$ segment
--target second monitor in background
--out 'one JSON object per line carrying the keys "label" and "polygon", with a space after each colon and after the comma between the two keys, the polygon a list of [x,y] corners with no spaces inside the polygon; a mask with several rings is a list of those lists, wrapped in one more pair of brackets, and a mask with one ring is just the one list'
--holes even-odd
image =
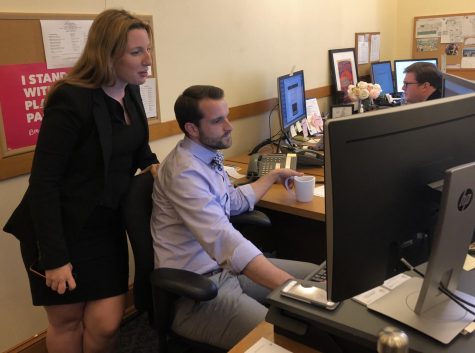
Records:
{"label": "second monitor in background", "polygon": [[380,61],[382,62],[371,63],[371,76],[372,82],[381,85],[382,93],[389,94],[393,95],[394,91],[394,84],[392,70],[390,61]]}
{"label": "second monitor in background", "polygon": [[395,76],[396,84],[395,92],[399,92],[397,93],[404,92],[402,88],[405,75],[404,70],[409,66],[414,63],[419,62],[429,62],[435,65],[436,66],[438,66],[438,62],[437,58],[427,58],[425,59],[414,59],[398,60],[394,60],[394,72]]}
{"label": "second monitor in background", "polygon": [[[321,166],[323,163],[323,157],[316,150],[323,141],[319,139],[313,142],[315,150],[310,149],[307,131],[311,123],[307,121],[307,113],[305,93],[304,76],[303,70],[301,70],[290,74],[278,77],[278,87],[279,109],[283,139],[287,142],[279,145],[284,152],[292,152],[297,154],[297,162],[299,166]],[[307,145],[300,148],[301,145]]]}
{"label": "second monitor in background", "polygon": [[323,132],[323,123],[316,99],[314,98],[306,100],[305,95],[304,74],[301,70],[290,74],[278,77],[278,89],[279,111],[282,132],[284,139],[291,145],[301,145],[302,143],[306,145],[317,144],[318,141],[312,138]]}
{"label": "second monitor in background", "polygon": [[306,107],[304,77],[303,70],[301,70],[288,75],[278,77],[278,86],[279,108],[283,133],[290,140],[289,134],[295,123],[298,123],[307,116]]}

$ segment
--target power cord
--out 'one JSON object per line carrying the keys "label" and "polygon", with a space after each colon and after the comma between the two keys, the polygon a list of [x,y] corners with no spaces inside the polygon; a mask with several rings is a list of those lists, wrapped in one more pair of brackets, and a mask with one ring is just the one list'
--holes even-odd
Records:
{"label": "power cord", "polygon": [[271,118],[273,113],[279,105],[278,102],[271,110],[269,113],[268,118],[268,119],[269,137],[270,135],[269,140],[272,141],[273,137],[277,135],[272,135]]}
{"label": "power cord", "polygon": [[[256,153],[263,147],[270,144],[273,145],[277,145],[276,149],[278,150],[278,144],[275,142],[280,141],[281,130],[280,130],[273,135],[272,134],[271,120],[273,112],[275,111],[278,106],[278,104],[276,104],[270,111],[268,115],[268,122],[269,134],[270,138],[266,139],[254,147],[249,154],[250,155]],[[277,153],[278,151],[274,152]]]}
{"label": "power cord", "polygon": [[[458,300],[472,307],[475,307],[475,304],[469,302],[452,292],[446,287],[441,282],[439,285],[439,290],[440,290],[449,297],[452,296]],[[425,275],[414,267],[406,260],[403,257],[399,260],[407,267],[423,278],[425,277]],[[448,294],[446,293],[444,292],[448,292]]]}
{"label": "power cord", "polygon": [[[471,307],[475,307],[475,304],[469,302],[455,294],[447,288],[441,283],[439,283],[439,285],[438,289],[443,293],[449,298],[451,299],[458,305],[464,309],[468,312],[473,315],[475,315],[475,312],[470,309],[465,305],[467,305]],[[423,278],[425,277],[424,273],[418,270],[413,266],[406,260],[406,259],[402,258],[400,260],[408,269],[413,271],[417,274]]]}

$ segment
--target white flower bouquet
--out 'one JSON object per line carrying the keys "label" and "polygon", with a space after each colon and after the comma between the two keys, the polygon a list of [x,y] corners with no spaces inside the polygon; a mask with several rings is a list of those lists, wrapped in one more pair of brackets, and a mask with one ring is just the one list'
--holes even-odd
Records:
{"label": "white flower bouquet", "polygon": [[381,85],[377,84],[368,83],[363,81],[359,81],[356,85],[350,84],[348,87],[348,95],[351,100],[355,101],[369,99],[367,98],[375,99],[380,95],[381,91]]}

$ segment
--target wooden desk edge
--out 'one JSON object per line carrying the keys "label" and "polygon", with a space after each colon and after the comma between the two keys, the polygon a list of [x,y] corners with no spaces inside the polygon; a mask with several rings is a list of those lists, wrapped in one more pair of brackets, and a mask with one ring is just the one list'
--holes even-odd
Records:
{"label": "wooden desk edge", "polygon": [[[275,188],[280,186],[273,186],[261,199],[258,203],[257,206],[280,212],[291,214],[297,216],[322,222],[325,222],[325,216],[324,207],[315,204],[322,201],[317,201],[317,196],[312,204],[316,206],[312,208],[305,204],[295,204],[295,200],[285,200],[281,197],[276,198],[271,195],[275,195]],[[248,160],[249,156],[245,155],[225,160],[225,165],[239,168],[237,171],[243,175],[247,169],[247,163],[244,162]],[[318,182],[322,182],[323,176],[315,175]],[[237,180],[231,179],[235,182],[239,183],[241,179]],[[318,172],[323,172],[322,168],[318,168]]]}
{"label": "wooden desk edge", "polygon": [[[227,158],[225,158],[226,163],[231,164],[239,164],[247,169],[247,164],[248,166],[250,156],[246,154],[242,155],[236,156],[234,156]],[[317,177],[318,177],[317,180],[321,180],[324,175],[324,169],[321,167],[304,167],[302,168],[297,168],[297,170],[304,173],[304,174],[313,175]]]}
{"label": "wooden desk edge", "polygon": [[243,353],[259,340],[259,339],[263,337],[283,347],[284,348],[296,353],[321,353],[314,349],[286,337],[274,333],[273,325],[265,321],[263,321],[254,329],[247,335],[235,346],[227,353]]}
{"label": "wooden desk edge", "polygon": [[261,199],[257,204],[257,206],[263,207],[271,210],[285,213],[301,217],[314,220],[316,221],[325,222],[325,214],[320,212],[293,207],[289,205],[285,205],[281,204],[271,201]]}

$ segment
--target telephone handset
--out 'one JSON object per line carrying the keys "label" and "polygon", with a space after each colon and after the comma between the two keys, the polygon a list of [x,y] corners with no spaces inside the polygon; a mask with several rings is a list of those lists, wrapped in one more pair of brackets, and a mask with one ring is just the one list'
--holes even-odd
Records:
{"label": "telephone handset", "polygon": [[258,178],[259,170],[258,162],[259,160],[262,156],[257,153],[253,154],[252,154],[248,164],[247,177],[249,179],[254,180]]}
{"label": "telephone handset", "polygon": [[255,180],[264,175],[268,173],[273,169],[284,168],[296,169],[297,163],[297,157],[294,153],[284,154],[271,154],[263,155],[256,153],[251,155],[248,167],[247,174],[248,179]]}

